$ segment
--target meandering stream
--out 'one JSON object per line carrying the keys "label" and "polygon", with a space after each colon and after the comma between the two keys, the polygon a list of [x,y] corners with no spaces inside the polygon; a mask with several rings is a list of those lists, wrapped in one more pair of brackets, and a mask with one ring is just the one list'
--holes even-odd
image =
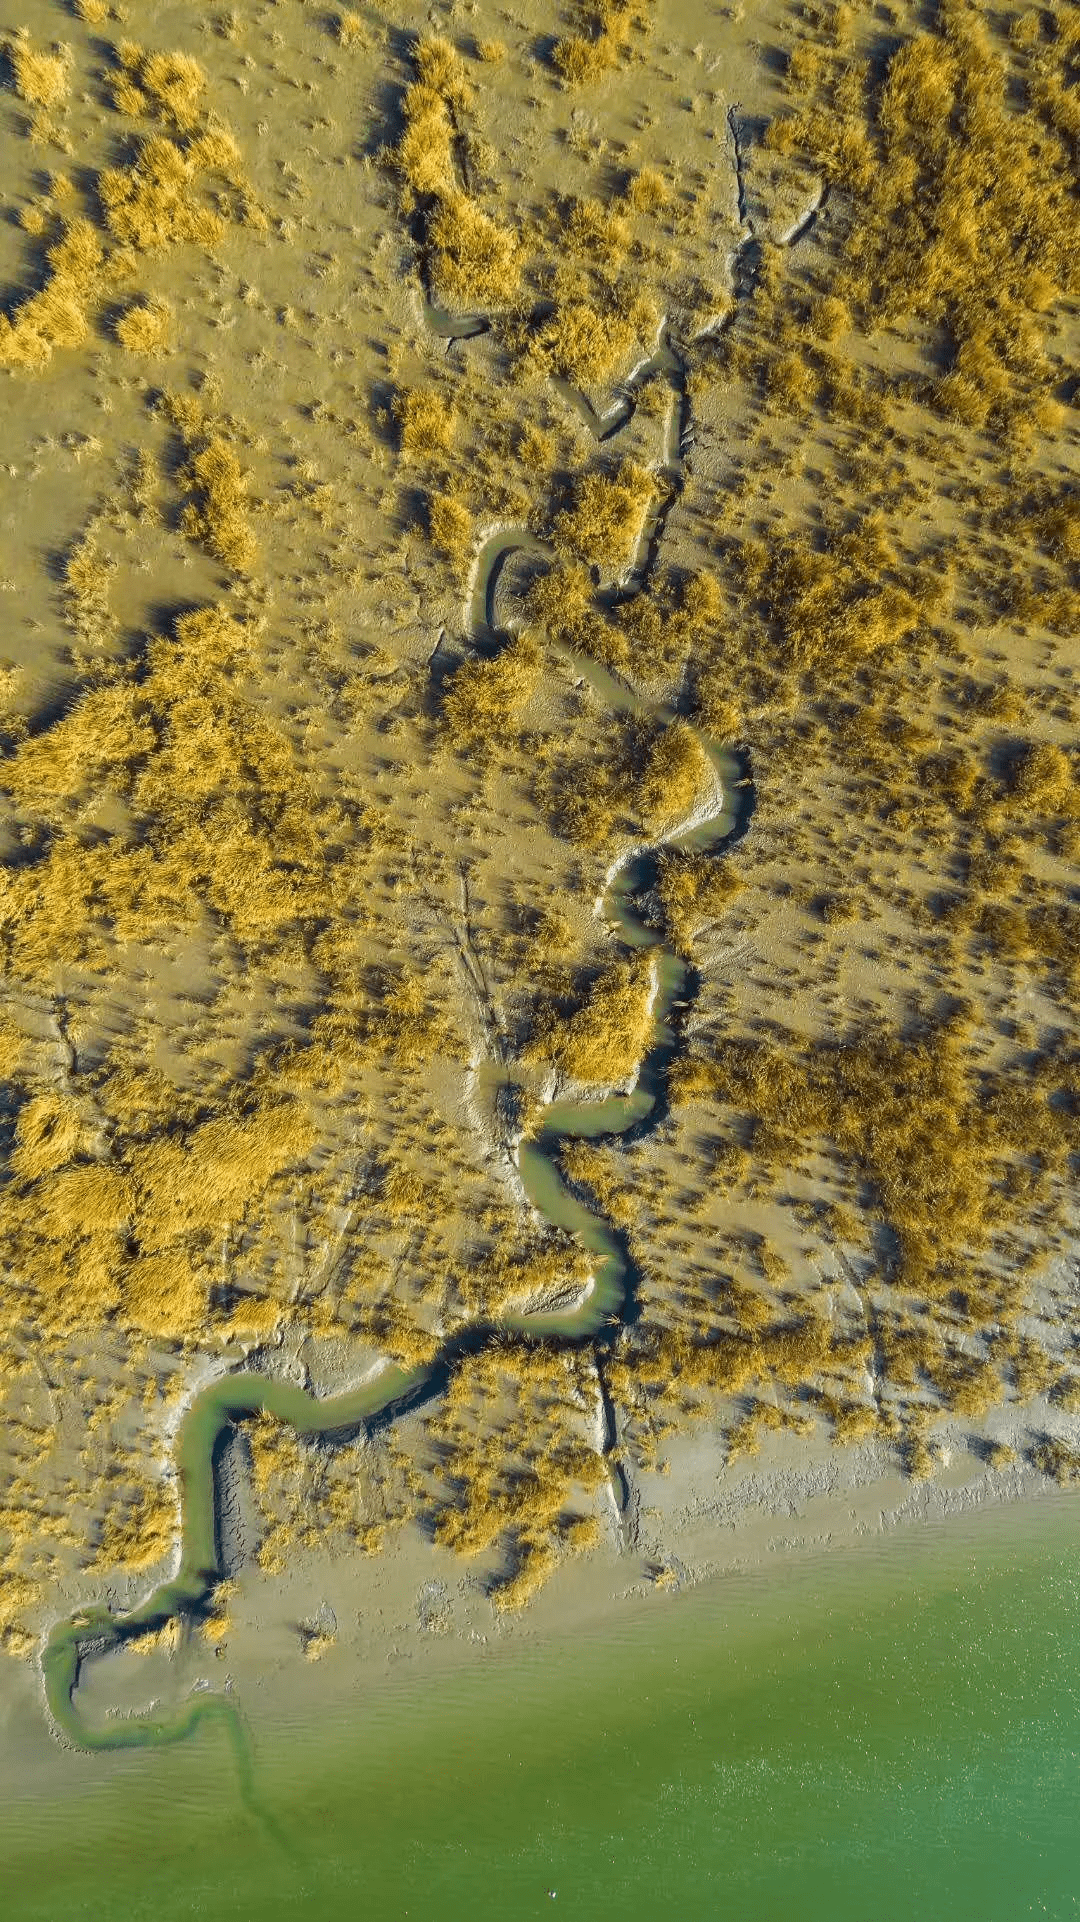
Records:
{"label": "meandering stream", "polygon": [[[688,822],[645,847],[635,849],[614,867],[597,908],[625,949],[657,949],[652,1041],[630,1090],[596,1100],[554,1099],[515,1152],[522,1183],[532,1205],[547,1223],[573,1232],[594,1257],[592,1285],[572,1309],[516,1314],[450,1335],[430,1362],[409,1372],[389,1365],[350,1391],[322,1399],[285,1380],[246,1370],[219,1378],[196,1394],[180,1423],[175,1451],[183,1515],[177,1572],[126,1614],[90,1606],[56,1625],[45,1642],[41,1663],[47,1707],[57,1729],[78,1747],[97,1750],[153,1745],[182,1739],[204,1719],[225,1717],[238,1726],[236,1702],[227,1695],[199,1689],[175,1709],[122,1716],[90,1727],[77,1699],[80,1669],[92,1657],[204,1609],[221,1574],[216,1507],[215,1457],[236,1423],[262,1412],[289,1424],[300,1436],[347,1439],[441,1392],[456,1361],[508,1332],[577,1344],[601,1337],[634,1315],[633,1267],[623,1236],[568,1187],[558,1167],[558,1144],[566,1139],[624,1135],[656,1123],[664,1111],[667,1070],[678,1044],[679,1012],[691,1000],[696,982],[686,961],[659,942],[638,909],[654,880],[656,854],[662,845],[720,849],[736,829],[734,760],[719,744],[698,736],[714,770],[715,794]],[[655,355],[633,372],[611,414],[598,415],[585,398],[561,386],[600,442],[611,438],[628,425],[645,382],[662,376],[673,390],[659,505],[642,526],[635,558],[614,596],[624,599],[647,584],[668,506],[682,484],[682,449],[688,431],[685,361],[665,332]],[[467,616],[472,644],[491,652],[511,637],[496,621],[496,595],[502,570],[515,553],[550,558],[551,547],[520,526],[492,533],[478,554]],[[645,697],[590,659],[571,654],[573,665],[613,711],[671,721],[675,711]],[[452,338],[474,338],[485,330],[477,316],[458,321]],[[513,1085],[512,1067],[492,1063],[493,1093]],[[437,310],[427,308],[429,324],[445,334]]]}

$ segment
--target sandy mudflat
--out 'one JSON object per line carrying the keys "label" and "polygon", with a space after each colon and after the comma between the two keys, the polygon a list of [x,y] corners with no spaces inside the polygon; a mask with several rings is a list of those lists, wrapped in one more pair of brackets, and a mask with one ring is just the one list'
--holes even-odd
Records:
{"label": "sandy mudflat", "polygon": [[[177,1545],[176,1422],[202,1381],[252,1365],[329,1394],[373,1365],[457,1356],[446,1390],[374,1442],[324,1453],[256,1420],[227,1468],[215,1630],[87,1666],[88,1714],[232,1676],[244,1695],[529,1635],[621,1596],[659,1598],[718,1575],[1080,1480],[1076,1226],[1078,949],[1076,211],[1068,103],[1078,44],[1072,14],[750,4],[309,6],[298,0],[204,15],[170,1],[32,0],[26,26],[0,29],[0,589],[10,610],[0,663],[0,1642],[15,1701],[29,1701],[42,1630],[87,1603],[125,1609],[159,1582]],[[580,1120],[546,1141],[559,1212],[530,1209],[509,1149],[561,1089],[596,1100],[662,1058],[654,1108],[592,1142]],[[732,836],[672,848],[674,826],[712,813],[716,763],[729,768]],[[513,1317],[547,1302],[578,1307],[578,1325],[534,1342]],[[590,1295],[583,1213],[626,1253]],[[487,621],[483,566],[493,528],[517,533]],[[607,889],[633,849],[651,851],[620,922]],[[674,967],[669,1044],[651,1020]]]}
{"label": "sandy mudflat", "polygon": [[[465,1672],[490,1651],[611,1628],[644,1608],[677,1607],[678,1594],[701,1588],[737,1605],[739,1577],[751,1578],[751,1598],[762,1581],[780,1598],[793,1564],[836,1550],[879,1549],[888,1537],[909,1535],[915,1557],[927,1529],[967,1539],[961,1524],[988,1510],[1014,1510],[1021,1531],[1042,1504],[1052,1525],[1077,1502],[1030,1468],[991,1469],[957,1437],[932,1481],[914,1484],[889,1463],[887,1451],[873,1442],[839,1450],[826,1443],[768,1436],[756,1461],[724,1469],[720,1438],[703,1434],[672,1446],[670,1473],[639,1478],[624,1523],[615,1520],[598,1549],[563,1566],[523,1614],[501,1615],[485,1592],[485,1571],[424,1540],[412,1526],[394,1535],[379,1556],[295,1554],[286,1573],[269,1577],[252,1565],[238,1569],[231,1628],[216,1653],[190,1628],[176,1654],[119,1652],[87,1665],[79,1698],[87,1717],[139,1712],[151,1698],[175,1702],[192,1687],[230,1688],[257,1722],[306,1712],[353,1692],[388,1684],[402,1663],[416,1677]],[[307,1653],[313,1633],[327,1638],[316,1661]]]}

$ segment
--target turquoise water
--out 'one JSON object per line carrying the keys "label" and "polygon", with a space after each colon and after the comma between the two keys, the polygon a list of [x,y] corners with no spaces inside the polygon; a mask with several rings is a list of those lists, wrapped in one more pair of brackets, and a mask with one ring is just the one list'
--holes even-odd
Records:
{"label": "turquoise water", "polygon": [[183,1748],[95,1757],[56,1755],[52,1790],[7,1791],[2,1831],[3,1913],[12,1922],[190,1918],[438,1918],[440,1922],[512,1922],[550,1914],[590,1922],[653,1917],[818,1922],[1013,1922],[1022,1916],[1073,1917],[1080,1907],[1080,1505],[1054,1497],[1025,1512],[996,1513],[716,1583],[689,1594],[618,1607],[604,1629],[514,1640],[440,1675],[351,1676],[333,1709],[289,1715],[262,1700],[245,1703],[249,1750],[240,1767],[223,1729],[207,1728]]}

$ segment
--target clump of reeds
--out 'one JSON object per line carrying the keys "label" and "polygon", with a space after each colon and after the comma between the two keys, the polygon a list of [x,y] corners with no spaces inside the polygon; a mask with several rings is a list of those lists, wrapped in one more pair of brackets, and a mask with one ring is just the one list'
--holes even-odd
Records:
{"label": "clump of reeds", "polygon": [[179,1520],[173,1491],[158,1484],[143,1484],[135,1493],[108,1510],[102,1523],[92,1564],[95,1568],[140,1570],[160,1563],[173,1548]]}
{"label": "clump of reeds", "polygon": [[190,154],[164,135],[154,134],[143,139],[134,162],[127,167],[104,169],[98,180],[98,192],[107,229],[116,241],[141,251],[159,252],[176,245],[191,243],[213,248],[225,232],[226,222],[222,215],[200,201],[196,193],[198,170]]}
{"label": "clump of reeds", "polygon": [[459,116],[470,102],[471,91],[462,59],[446,39],[431,34],[419,37],[412,52],[417,79],[406,91],[403,102],[405,129],[392,155],[411,204],[421,204],[431,283],[437,296],[455,305],[502,306],[514,299],[520,283],[523,252],[515,235],[484,211],[460,178],[455,155]]}
{"label": "clump of reeds", "polygon": [[1062,1439],[1047,1437],[1035,1445],[1031,1451],[1031,1460],[1040,1471],[1053,1479],[1061,1486],[1074,1486],[1080,1483],[1080,1449]]}
{"label": "clump of reeds", "polygon": [[473,518],[466,507],[453,491],[434,490],[426,496],[426,509],[429,535],[433,545],[440,553],[455,564],[460,564],[468,554],[472,541]]}
{"label": "clump of reeds", "polygon": [[65,560],[63,592],[65,615],[84,649],[99,649],[110,640],[116,625],[109,603],[109,585],[115,565],[99,548],[94,532],[90,529],[73,547]]}
{"label": "clump of reeds", "polygon": [[16,94],[29,106],[47,111],[59,106],[66,98],[70,87],[71,49],[60,45],[47,52],[34,47],[25,33],[18,33],[7,45]]}
{"label": "clump of reeds", "polygon": [[464,751],[483,748],[490,752],[495,745],[505,743],[536,686],[541,668],[541,651],[536,636],[526,629],[499,650],[494,657],[469,659],[456,670],[447,683],[443,697],[443,726],[454,747]]}
{"label": "clump of reeds", "polygon": [[659,317],[656,306],[646,293],[620,304],[593,293],[589,298],[569,296],[559,301],[554,314],[531,333],[525,356],[526,363],[538,371],[558,373],[584,389],[606,386],[624,371],[643,341],[655,338]]}
{"label": "clump of reeds", "polygon": [[[856,76],[846,47],[819,48],[805,78],[806,103],[771,124],[765,143],[775,153],[800,153],[853,196],[858,238],[830,296],[871,326],[910,315],[944,330],[953,364],[924,391],[947,416],[973,429],[1021,427],[1051,372],[1041,344],[1044,315],[1057,290],[1070,287],[1080,227],[1072,192],[1070,151],[1075,132],[1062,108],[1070,59],[1068,36],[1034,39],[1024,50],[1024,93],[991,43],[991,26],[975,7],[943,7],[932,28],[904,40],[877,74]],[[932,234],[927,228],[922,209],[932,202],[937,210]]]}
{"label": "clump of reeds", "polygon": [[645,31],[649,19],[637,0],[592,0],[579,8],[580,30],[559,40],[553,51],[554,64],[565,83],[573,87],[593,85],[615,66],[630,40],[632,30]]}
{"label": "clump of reeds", "polygon": [[[992,1242],[1001,1224],[1001,1201],[1009,1168],[1033,1153],[1051,1162],[1064,1151],[1062,1118],[1042,1090],[1020,1100],[1004,1083],[991,1098],[986,1086],[976,1086],[958,1029],[945,1026],[911,1042],[874,1028],[843,1046],[782,1047],[731,1040],[710,1061],[692,1056],[671,1071],[672,1098],[707,1092],[753,1119],[755,1156],[762,1167],[792,1168],[814,1138],[828,1137],[871,1183],[881,1212],[897,1238],[896,1276],[915,1295],[935,1302],[958,1288],[973,1253]],[[920,1364],[938,1375],[945,1395],[974,1410],[998,1391],[991,1371],[973,1362],[934,1364],[925,1358]],[[993,1291],[982,1310],[984,1319],[997,1311]],[[977,1292],[969,1289],[969,1314],[977,1313]]]}
{"label": "clump of reeds", "polygon": [[481,209],[464,191],[443,191],[427,231],[433,251],[433,277],[439,293],[453,305],[464,306],[476,303],[488,307],[509,303],[519,288],[521,269],[521,249],[516,237]]}
{"label": "clump of reeds", "polygon": [[224,430],[204,417],[200,406],[189,397],[170,393],[163,398],[162,409],[182,436],[189,459],[180,476],[181,484],[191,497],[184,509],[181,525],[188,537],[201,542],[222,564],[241,573],[251,570],[258,549],[250,523],[249,480]]}
{"label": "clump of reeds", "polygon": [[202,97],[207,84],[206,73],[193,57],[179,52],[148,52],[132,41],[122,41],[117,52],[121,70],[112,87],[113,103],[118,110],[132,116],[149,115],[170,122],[183,133],[197,125],[202,109]]}
{"label": "clump of reeds", "polygon": [[656,887],[662,906],[669,937],[679,951],[688,955],[699,931],[724,912],[743,890],[744,882],[736,867],[730,862],[711,855],[667,850],[659,856]]}
{"label": "clump of reeds", "polygon": [[552,1010],[542,1016],[525,1058],[552,1060],[567,1075],[584,1083],[618,1085],[635,1072],[648,1046],[653,1026],[652,1004],[655,990],[654,957],[644,950],[628,961],[615,963],[594,981],[584,1002],[569,1015],[559,1017]]}
{"label": "clump of reeds", "polygon": [[59,349],[77,347],[86,339],[89,325],[88,310],[101,296],[102,247],[89,221],[77,218],[66,224],[58,241],[47,250],[48,276],[43,288],[20,303],[11,316],[0,314],[0,364],[40,371]]}
{"label": "clump of reeds", "polygon": [[585,474],[577,485],[573,504],[557,516],[552,532],[557,549],[568,557],[601,566],[616,574],[625,568],[633,556],[640,539],[646,513],[656,497],[656,483],[651,473],[627,459],[614,474],[598,471]]}
{"label": "clump of reeds", "polygon": [[128,352],[139,354],[159,354],[168,344],[172,321],[172,309],[163,299],[143,302],[137,302],[125,310],[116,323],[116,337]]}
{"label": "clump of reeds", "polygon": [[395,396],[394,412],[399,428],[401,452],[408,457],[427,456],[447,451],[452,445],[457,424],[457,412],[454,406],[435,391],[428,389],[407,389]]}
{"label": "clump of reeds", "polygon": [[684,722],[676,720],[658,733],[647,749],[636,799],[638,811],[651,835],[658,835],[689,815],[712,778],[709,760],[695,731]]}

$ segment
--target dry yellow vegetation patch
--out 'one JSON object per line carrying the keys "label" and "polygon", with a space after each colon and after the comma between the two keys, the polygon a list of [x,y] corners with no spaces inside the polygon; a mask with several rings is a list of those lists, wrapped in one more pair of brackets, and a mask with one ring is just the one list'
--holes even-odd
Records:
{"label": "dry yellow vegetation patch", "polygon": [[552,1060],[569,1078],[589,1084],[618,1085],[634,1074],[648,1048],[653,1028],[652,1006],[655,993],[655,957],[646,950],[628,961],[615,963],[596,979],[583,1003],[564,1018],[552,1012],[545,1016],[527,1051],[529,1058]]}

